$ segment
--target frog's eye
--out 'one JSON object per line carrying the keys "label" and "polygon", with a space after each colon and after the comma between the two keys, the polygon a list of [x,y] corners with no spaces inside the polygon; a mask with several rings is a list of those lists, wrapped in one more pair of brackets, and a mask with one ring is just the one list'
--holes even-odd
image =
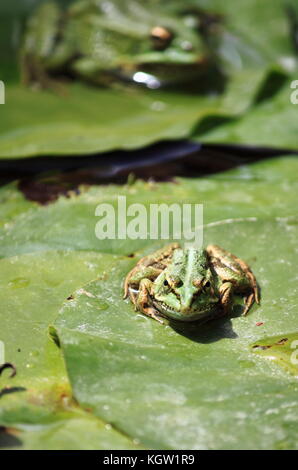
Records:
{"label": "frog's eye", "polygon": [[157,50],[162,50],[166,49],[171,42],[173,38],[173,34],[169,30],[165,28],[160,26],[153,27],[150,33],[150,38],[152,42],[153,48]]}
{"label": "frog's eye", "polygon": [[212,286],[211,285],[210,281],[206,281],[204,285],[204,288],[203,288],[205,292],[207,292],[209,294],[214,295],[214,290]]}
{"label": "frog's eye", "polygon": [[164,286],[168,286],[169,284],[167,280],[164,280],[163,284]]}

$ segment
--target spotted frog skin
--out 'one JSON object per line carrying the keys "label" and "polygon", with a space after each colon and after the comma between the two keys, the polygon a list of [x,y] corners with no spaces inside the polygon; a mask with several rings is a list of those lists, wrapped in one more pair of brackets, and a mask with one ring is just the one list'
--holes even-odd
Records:
{"label": "spotted frog skin", "polygon": [[221,314],[225,315],[230,312],[234,294],[244,295],[244,310],[242,314],[246,315],[254,302],[259,303],[259,291],[255,277],[248,265],[239,258],[216,245],[208,245],[206,249],[197,249],[192,247],[183,249],[177,243],[173,243],[141,259],[126,277],[124,284],[124,298],[129,297],[134,305],[136,310],[162,323],[164,317],[170,320],[186,321],[193,321],[210,319]]}

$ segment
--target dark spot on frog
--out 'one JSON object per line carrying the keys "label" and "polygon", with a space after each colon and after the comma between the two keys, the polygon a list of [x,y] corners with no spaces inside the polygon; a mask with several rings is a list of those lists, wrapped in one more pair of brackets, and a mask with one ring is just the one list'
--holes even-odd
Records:
{"label": "dark spot on frog", "polygon": [[73,294],[72,296],[71,294],[68,298],[67,296],[67,300],[73,300],[74,298]]}
{"label": "dark spot on frog", "polygon": [[135,255],[136,254],[132,253],[128,255],[127,256],[127,257],[132,258],[136,257],[135,256]]}

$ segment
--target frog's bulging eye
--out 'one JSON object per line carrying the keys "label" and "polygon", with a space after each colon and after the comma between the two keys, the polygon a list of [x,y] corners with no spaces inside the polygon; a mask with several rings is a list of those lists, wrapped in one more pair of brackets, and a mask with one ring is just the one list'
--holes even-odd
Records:
{"label": "frog's bulging eye", "polygon": [[169,284],[167,280],[164,280],[163,284],[165,285],[163,286],[168,286]]}
{"label": "frog's bulging eye", "polygon": [[153,27],[150,33],[150,38],[152,42],[153,46],[154,49],[158,50],[162,50],[166,49],[171,42],[173,38],[173,34],[167,29],[163,27],[159,26]]}
{"label": "frog's bulging eye", "polygon": [[210,281],[207,281],[204,286],[204,288],[210,288],[211,284],[210,285]]}

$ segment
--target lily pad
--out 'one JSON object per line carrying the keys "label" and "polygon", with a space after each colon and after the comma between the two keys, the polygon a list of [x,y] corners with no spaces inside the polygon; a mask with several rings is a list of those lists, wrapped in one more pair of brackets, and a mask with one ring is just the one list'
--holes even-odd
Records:
{"label": "lily pad", "polygon": [[12,378],[4,371],[0,378],[0,426],[5,426],[5,432],[0,432],[0,447],[14,447],[39,449],[118,448],[136,448],[135,444],[128,438],[115,430],[107,423],[101,421],[90,414],[90,410],[82,409],[73,401],[63,361],[59,351],[48,336],[48,325],[54,320],[58,307],[74,288],[98,275],[108,263],[115,262],[113,256],[90,253],[52,251],[1,260],[0,299],[2,309],[0,338],[4,346],[5,360],[13,363],[17,371],[16,377]]}
{"label": "lily pad", "polygon": [[297,104],[291,101],[291,96],[296,90],[290,86],[294,81],[294,76],[293,79],[287,80],[275,97],[260,104],[238,119],[232,120],[224,123],[219,127],[207,130],[201,133],[199,128],[195,129],[192,138],[195,140],[213,143],[241,143],[245,142],[259,146],[275,147],[293,149],[297,149],[297,135],[298,131],[297,118]]}
{"label": "lily pad", "polygon": [[261,336],[296,328],[297,297],[295,293],[297,256],[295,252],[298,226],[269,220],[253,221],[205,228],[205,243],[219,243],[249,262],[263,291],[261,307],[254,307],[248,317],[239,316],[241,309],[235,308],[230,318],[210,322],[204,326],[176,324],[166,326],[136,313],[129,301],[124,301],[122,297],[124,277],[131,267],[133,259],[120,260],[111,269],[106,278],[93,281],[73,293],[71,300],[65,302],[55,323],[75,399],[84,407],[91,407],[95,415],[115,424],[117,428],[137,439],[147,447],[173,449],[276,449],[285,441],[287,448],[297,448],[297,382],[275,365],[257,360],[257,356],[251,352],[250,344]]}
{"label": "lily pad", "polygon": [[[239,223],[246,218],[276,218],[297,217],[297,181],[298,161],[295,156],[273,159],[204,178],[180,178],[173,182],[163,183],[149,183],[137,181],[132,185],[117,186],[113,185],[83,188],[80,195],[67,198],[62,196],[55,202],[47,206],[35,206],[22,214],[11,219],[10,223],[0,229],[0,257],[12,256],[18,254],[51,249],[84,250],[123,254],[129,254],[151,245],[150,239],[108,239],[99,240],[95,233],[96,224],[100,219],[95,214],[96,207],[102,203],[111,204],[117,214],[118,196],[125,196],[127,207],[137,201],[149,210],[151,204],[170,204],[178,202],[204,204],[204,225]],[[171,232],[179,232],[180,225],[179,220]],[[110,224],[114,223],[111,217]]]}
{"label": "lily pad", "polygon": [[194,99],[193,95],[161,91],[132,90],[124,92],[107,89],[93,89],[81,84],[69,85],[66,90],[66,96],[62,97],[49,91],[32,91],[15,85],[6,87],[5,120],[1,121],[0,130],[0,158],[21,158],[40,155],[80,155],[119,149],[132,149],[141,147],[163,139],[172,139],[188,137],[194,124],[208,115],[235,116],[245,111],[252,102],[254,95],[266,76],[266,71],[262,70],[250,71],[236,73],[229,86],[225,95],[212,97],[198,96]]}
{"label": "lily pad", "polygon": [[26,199],[22,192],[18,190],[16,182],[0,187],[0,227],[6,223],[17,215],[25,212],[31,208],[36,206],[36,204]]}
{"label": "lily pad", "polygon": [[[1,398],[0,426],[5,426],[7,432],[0,438],[1,446],[15,445],[25,448],[42,448],[45,440],[50,448],[110,448],[138,446],[157,448],[297,448],[297,379],[277,363],[257,355],[251,346],[273,336],[283,337],[297,333],[296,249],[297,233],[297,157],[290,156],[272,159],[203,178],[181,178],[169,183],[136,182],[132,185],[83,187],[80,195],[60,198],[47,206],[33,205],[22,210],[24,199],[16,184],[7,188],[12,195],[10,214],[0,232],[1,260],[0,299],[2,307],[0,339],[5,341],[5,360],[17,365],[17,376],[10,380],[5,370],[0,378]],[[204,203],[204,244],[217,243],[246,260],[251,266],[261,287],[261,306],[255,306],[247,317],[240,317],[241,309],[237,303],[230,317],[201,325],[161,325],[136,313],[130,302],[122,300],[122,285],[124,277],[144,251],[148,253],[168,242],[147,240],[98,240],[95,236],[95,206],[104,202],[116,207],[118,195],[127,196],[127,204],[138,202],[148,208],[150,203],[199,202]],[[56,331],[55,340],[60,342],[61,350],[48,337],[48,327],[53,324]]]}

